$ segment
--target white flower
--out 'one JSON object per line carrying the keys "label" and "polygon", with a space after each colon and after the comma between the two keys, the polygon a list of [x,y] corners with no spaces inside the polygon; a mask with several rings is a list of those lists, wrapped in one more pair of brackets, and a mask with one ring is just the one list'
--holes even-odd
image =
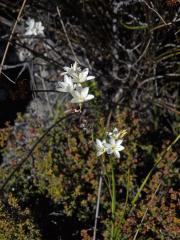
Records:
{"label": "white flower", "polygon": [[114,128],[112,132],[107,132],[107,135],[111,138],[112,138],[116,140],[118,139],[121,133],[117,128]]}
{"label": "white flower", "polygon": [[63,75],[68,75],[72,77],[73,78],[78,76],[78,75],[81,71],[80,67],[78,67],[78,63],[76,62],[72,65],[70,66],[72,67],[67,67],[67,66],[63,68],[63,69],[66,71],[61,74]]}
{"label": "white flower", "polygon": [[26,21],[27,26],[26,29],[25,36],[38,35],[44,35],[44,27],[40,21],[39,22],[35,22],[35,20],[31,18],[28,18],[27,23]]}
{"label": "white flower", "polygon": [[72,80],[72,78],[71,78],[66,75],[64,77],[64,82],[58,82],[58,85],[61,86],[56,89],[56,90],[60,92],[68,92],[70,93],[74,90],[75,86]]}
{"label": "white flower", "polygon": [[26,49],[20,49],[19,53],[18,51],[18,56],[20,61],[24,61],[29,58],[33,56],[32,55],[31,52]]}
{"label": "white flower", "polygon": [[73,78],[73,81],[77,83],[81,83],[91,80],[95,79],[95,77],[93,76],[88,76],[89,70],[88,68],[85,68],[82,72],[80,67],[78,67],[78,63],[76,62],[70,67],[64,67],[65,72],[62,73],[62,75],[68,75]]}
{"label": "white flower", "polygon": [[96,139],[96,146],[97,152],[97,156],[99,156],[106,152],[106,146],[105,148],[106,141],[104,140],[102,141],[98,139]]}
{"label": "white flower", "polygon": [[87,81],[95,79],[95,77],[93,76],[88,76],[89,70],[90,69],[86,68],[85,69],[75,76],[74,75],[73,81],[78,83],[82,83]]}
{"label": "white flower", "polygon": [[36,35],[40,34],[38,35],[44,35],[44,26],[43,26],[41,21],[37,22],[36,21],[35,27],[36,25]]}
{"label": "white flower", "polygon": [[73,103],[82,103],[86,101],[88,101],[94,98],[94,95],[90,94],[88,94],[89,90],[89,87],[82,88],[81,86],[77,86],[76,89],[77,90],[72,91],[71,94],[73,98],[71,101]]}
{"label": "white flower", "polygon": [[122,139],[116,141],[114,138],[111,138],[110,141],[110,143],[106,143],[105,146],[107,149],[107,154],[113,154],[116,156],[114,157],[120,158],[120,154],[119,152],[125,149],[124,148],[121,144],[122,144],[123,140],[120,140]]}

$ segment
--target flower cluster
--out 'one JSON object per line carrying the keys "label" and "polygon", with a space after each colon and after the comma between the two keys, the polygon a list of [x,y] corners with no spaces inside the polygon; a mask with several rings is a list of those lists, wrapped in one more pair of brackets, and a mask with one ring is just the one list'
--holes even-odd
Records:
{"label": "flower cluster", "polygon": [[126,130],[119,131],[117,128],[113,128],[115,129],[111,132],[107,132],[107,136],[109,141],[107,142],[105,138],[103,141],[96,139],[96,142],[97,156],[99,156],[105,153],[110,154],[108,155],[114,154],[116,158],[120,158],[120,151],[124,150],[124,147],[121,145],[123,141],[122,137],[123,138],[126,134]]}
{"label": "flower cluster", "polygon": [[40,35],[44,35],[44,26],[43,26],[41,21],[37,22],[35,22],[35,20],[31,18],[28,18],[28,20],[26,22],[27,27],[26,28],[25,36],[29,36],[33,35],[35,36]]}
{"label": "flower cluster", "polygon": [[[21,27],[22,31],[22,35],[26,36],[24,38],[20,38],[18,39],[18,43],[20,43],[20,45],[24,45],[28,47],[29,48],[34,49],[34,48],[37,44],[39,40],[37,37],[37,39],[33,38],[32,40],[31,36],[35,36],[40,35],[44,36],[44,26],[43,26],[41,21],[37,22],[35,22],[35,20],[31,18],[28,18],[24,26],[24,23]],[[17,53],[21,62],[23,62],[26,60],[30,61],[33,57],[33,56],[32,52],[25,48],[17,45]]]}
{"label": "flower cluster", "polygon": [[90,94],[89,93],[89,87],[82,87],[82,84],[89,80],[93,80],[96,78],[93,76],[88,76],[89,72],[89,69],[87,68],[86,67],[83,71],[78,65],[76,61],[71,67],[64,67],[65,72],[61,73],[64,77],[64,81],[62,82],[63,81],[58,82],[58,86],[56,91],[69,93],[72,97],[71,102],[74,103],[78,103],[80,106],[81,108],[81,104],[86,101],[88,101],[94,98],[94,95]]}

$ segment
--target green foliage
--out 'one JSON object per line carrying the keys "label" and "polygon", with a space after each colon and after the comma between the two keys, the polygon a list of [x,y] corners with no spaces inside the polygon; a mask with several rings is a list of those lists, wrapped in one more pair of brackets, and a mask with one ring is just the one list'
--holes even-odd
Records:
{"label": "green foliage", "polygon": [[[77,218],[81,223],[85,223],[88,228],[93,227],[99,177],[102,165],[101,159],[96,157],[96,153],[94,145],[94,139],[104,137],[106,130],[106,118],[99,112],[81,116],[78,120],[73,119],[56,126],[49,135],[44,138],[34,151],[28,161],[10,182],[7,189],[13,189],[15,196],[20,199],[23,204],[27,204],[31,199],[37,196],[42,196],[48,198],[53,202],[52,211],[60,212],[62,218],[71,217]],[[124,141],[125,150],[122,155],[121,159],[115,162],[116,198],[116,230],[122,239],[132,239],[138,229],[138,239],[143,239],[148,236],[152,236],[157,239],[167,239],[168,236],[175,240],[177,236],[178,223],[176,213],[175,205],[177,194],[176,188],[177,184],[176,180],[178,173],[176,167],[177,151],[176,146],[169,150],[152,174],[151,178],[147,182],[132,212],[131,202],[144,178],[162,153],[174,138],[169,135],[160,141],[158,134],[159,129],[152,125],[151,127],[143,125],[139,118],[133,116],[128,110],[117,109],[111,119],[110,131],[114,126],[120,129],[127,129],[128,133]],[[100,209],[101,220],[100,221],[100,230],[105,239],[109,239],[111,215],[111,202],[110,191],[108,181],[111,175],[111,167],[108,158],[103,162],[107,169],[104,173],[103,187],[101,196]],[[13,142],[15,137],[19,135],[19,130],[23,136],[29,130],[25,126],[24,129],[14,127],[10,134],[6,147],[13,146],[13,156],[24,156],[29,152]],[[43,131],[43,122],[34,124],[34,119],[29,116],[27,126],[33,126],[32,132],[35,133],[36,139]],[[26,140],[29,144],[28,149],[34,142],[31,135],[26,135]],[[15,126],[19,126],[26,120],[19,116]],[[2,176],[6,177],[9,167],[0,170]],[[147,208],[148,209],[142,225],[140,223]],[[82,234],[87,237],[89,233],[84,229]],[[9,158],[9,162],[12,163],[13,159]],[[3,152],[5,158],[7,152]],[[169,199],[173,203],[169,204]]]}
{"label": "green foliage", "polygon": [[40,240],[41,236],[39,231],[37,227],[33,222],[30,211],[26,208],[27,209],[23,209],[20,207],[16,198],[14,198],[12,194],[8,194],[8,203],[5,205],[1,200],[0,203],[0,239],[3,240],[15,240],[13,239],[22,240],[27,240],[31,239],[36,240]]}

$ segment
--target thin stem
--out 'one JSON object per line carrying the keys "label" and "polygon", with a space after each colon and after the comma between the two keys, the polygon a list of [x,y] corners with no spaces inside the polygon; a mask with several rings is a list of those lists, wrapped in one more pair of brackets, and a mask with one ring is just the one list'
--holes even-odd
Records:
{"label": "thin stem", "polygon": [[74,57],[77,62],[80,63],[80,62],[77,57],[75,53],[71,42],[68,36],[64,23],[62,19],[61,13],[59,8],[57,5],[57,12],[59,16],[60,22],[62,26],[64,32],[69,46]]}
{"label": "thin stem", "polygon": [[16,20],[13,27],[9,38],[6,46],[5,50],[0,66],[0,76],[2,71],[2,70],[7,54],[12,38],[17,25],[17,23],[19,20],[23,10],[27,1],[28,0],[24,0],[21,7]]}
{"label": "thin stem", "polygon": [[161,15],[152,7],[144,0],[143,2],[144,2],[147,7],[155,13],[156,13],[156,14],[166,26],[167,24]]}
{"label": "thin stem", "polygon": [[124,209],[122,215],[121,214],[120,225],[121,225],[123,220],[124,220],[125,215],[127,206],[128,205],[129,193],[130,178],[130,169],[128,169],[128,178],[126,188],[126,197]]}
{"label": "thin stem", "polygon": [[100,161],[102,169],[102,171],[105,183],[109,192],[111,198],[112,196],[111,189],[110,184],[111,186],[110,181],[111,181],[109,176],[108,175],[107,171],[106,170],[105,163],[104,165],[104,160],[102,161]]}
{"label": "thin stem", "polygon": [[100,197],[102,188],[102,171],[101,169],[101,174],[99,180],[98,194],[97,197],[96,212],[95,216],[94,229],[93,236],[93,240],[96,240],[97,224],[99,215]]}
{"label": "thin stem", "polygon": [[114,165],[113,160],[111,160],[111,164],[112,178],[112,203],[111,207],[112,215],[112,221],[111,236],[111,240],[115,239],[114,238],[114,234],[115,220],[116,202],[116,189],[115,178]]}
{"label": "thin stem", "polygon": [[[102,184],[103,168],[103,163],[105,162],[104,155],[101,162],[102,166],[101,173],[99,181],[98,193],[97,200],[96,209],[95,220],[94,227],[93,240],[96,240],[97,225],[99,214],[100,198],[101,193],[102,189]],[[110,193],[111,198],[112,198],[110,189],[108,185],[108,181],[110,182],[105,168],[104,166],[105,177],[104,177],[105,181],[105,182],[107,185],[108,189]],[[112,114],[112,110],[109,114],[106,126],[106,130],[107,130],[109,125]],[[107,182],[105,178],[107,175]]]}

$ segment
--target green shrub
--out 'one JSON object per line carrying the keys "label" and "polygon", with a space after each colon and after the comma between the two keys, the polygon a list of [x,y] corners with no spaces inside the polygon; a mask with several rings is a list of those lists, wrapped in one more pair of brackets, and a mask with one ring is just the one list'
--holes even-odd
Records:
{"label": "green shrub", "polygon": [[28,208],[23,209],[20,207],[16,198],[14,198],[12,194],[8,194],[8,200],[7,204],[4,204],[1,200],[0,203],[0,239],[3,240],[15,240],[13,239],[20,240],[30,240],[28,239],[38,240],[42,239],[39,231],[37,227],[34,223],[32,219],[31,213]]}
{"label": "green shrub", "polygon": [[[27,204],[31,199],[37,196],[43,196],[52,201],[52,212],[55,210],[60,216],[61,219],[69,217],[75,218],[89,228],[92,228],[94,220],[98,184],[101,168],[101,161],[96,156],[96,152],[94,146],[94,139],[104,137],[107,119],[101,113],[97,112],[81,116],[81,119],[72,119],[56,126],[49,135],[44,138],[34,151],[29,159],[8,185],[8,189],[13,190],[16,196],[23,204]],[[140,119],[131,115],[130,111],[117,109],[111,119],[110,130],[115,126],[120,129],[127,129],[128,133],[124,143],[125,149],[120,160],[117,160],[115,168],[117,187],[117,224],[121,229],[121,239],[132,239],[138,229],[138,239],[145,239],[147,236],[153,239],[176,239],[177,235],[177,219],[175,205],[176,200],[170,199],[178,194],[176,190],[177,184],[176,179],[178,174],[176,166],[177,152],[176,146],[167,153],[153,173],[150,179],[143,190],[134,210],[130,212],[131,206],[131,201],[141,183],[160,155],[173,139],[172,135],[166,135],[167,137],[163,139],[159,139],[159,129],[152,125],[151,127],[142,124]],[[104,178],[100,206],[100,211],[99,234],[104,236],[105,240],[109,238],[108,232],[111,216],[111,203],[109,189]],[[13,146],[14,155],[23,157],[28,153],[17,144],[16,147],[13,142],[13,137],[17,136],[19,130],[11,132],[7,145]],[[34,131],[38,137],[43,131],[43,124],[36,123],[36,127]],[[92,235],[92,231],[89,232],[84,228],[80,234],[87,237],[88,234]],[[108,159],[104,159],[108,176],[110,167]],[[126,203],[126,194],[127,181],[128,181],[129,197]],[[25,139],[29,144],[29,150],[34,142],[29,139]],[[33,125],[33,118],[29,118],[28,122],[28,126]],[[147,208],[147,212],[142,225],[140,223]],[[17,119],[17,123],[24,122],[23,117]],[[22,128],[19,128],[22,134],[24,134]],[[12,163],[12,158],[8,160]]]}

